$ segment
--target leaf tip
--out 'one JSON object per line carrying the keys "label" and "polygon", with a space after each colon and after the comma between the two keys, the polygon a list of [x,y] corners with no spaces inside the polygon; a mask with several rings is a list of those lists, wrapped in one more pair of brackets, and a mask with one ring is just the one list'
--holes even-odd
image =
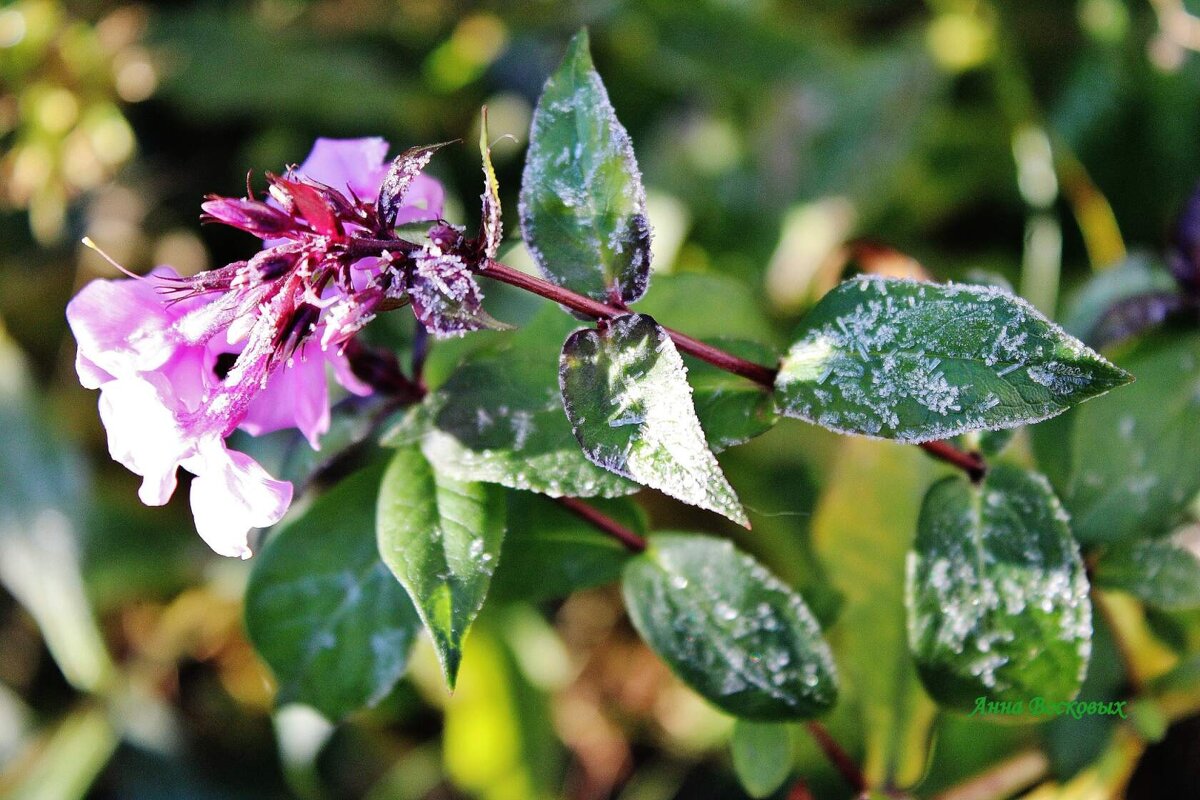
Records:
{"label": "leaf tip", "polygon": [[453,695],[456,689],[457,678],[462,658],[462,653],[460,648],[442,644],[437,649],[437,653],[449,694]]}

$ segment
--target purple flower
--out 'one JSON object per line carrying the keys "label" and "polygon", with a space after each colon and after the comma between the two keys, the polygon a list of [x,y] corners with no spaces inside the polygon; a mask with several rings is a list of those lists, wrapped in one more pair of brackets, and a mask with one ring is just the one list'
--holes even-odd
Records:
{"label": "purple flower", "polygon": [[[248,531],[279,522],[292,500],[292,485],[274,478],[248,455],[228,449],[225,439],[238,427],[253,435],[297,427],[315,448],[331,423],[327,370],[349,392],[365,396],[373,389],[354,374],[343,350],[386,298],[399,306],[403,283],[390,257],[360,257],[352,246],[354,237],[384,235],[374,201],[390,168],[384,163],[388,143],[376,139],[318,140],[304,165],[282,177],[270,176],[270,199],[210,197],[203,205],[206,218],[245,230],[264,240],[264,249],[253,258],[185,279],[163,266],[144,279],[92,281],[68,304],[67,317],[78,343],[77,370],[83,386],[100,390],[100,412],[113,458],[144,479],[138,496],[148,505],[164,505],[174,492],[179,466],[193,474],[190,499],[198,533],[220,555],[249,557]],[[441,218],[443,191],[436,180],[417,174],[400,198],[396,224]]]}

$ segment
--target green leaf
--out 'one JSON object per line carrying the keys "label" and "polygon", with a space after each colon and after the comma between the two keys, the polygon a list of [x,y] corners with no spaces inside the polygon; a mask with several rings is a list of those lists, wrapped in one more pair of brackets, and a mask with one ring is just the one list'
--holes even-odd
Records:
{"label": "green leaf", "polygon": [[[554,306],[547,306],[503,348],[475,352],[467,357],[442,386],[428,397],[422,411],[384,437],[391,446],[422,440],[422,450],[438,471],[459,479],[489,482],[551,496],[614,497],[638,491],[639,485],[592,463],[581,451],[562,406],[557,367],[562,342],[579,324]],[[686,358],[696,411],[714,453],[766,432],[777,420],[771,395],[746,379],[731,375],[696,359]],[[720,342],[736,354],[770,363],[774,359],[769,349],[751,342]]]}
{"label": "green leaf", "polygon": [[[700,272],[681,272],[673,274],[655,274],[653,283],[638,304],[638,311],[652,316],[662,324],[684,332],[698,339],[707,340],[722,337],[770,343],[776,340],[766,311],[757,293],[744,282],[724,274]],[[772,354],[770,361],[764,363],[774,363],[776,356]],[[719,304],[719,314],[713,311]]]}
{"label": "green leaf", "polygon": [[383,700],[406,671],[409,650],[421,623],[408,597],[378,556],[374,498],[382,470],[372,468],[355,475],[319,498],[306,512],[279,531],[255,559],[245,598],[246,628],[257,651],[270,666],[278,681],[278,703],[302,702],[313,707],[333,721]]}
{"label": "green leaf", "polygon": [[[508,529],[499,566],[493,579],[490,596],[497,600],[538,600],[564,597],[577,590],[618,581],[624,564],[632,557],[628,549],[549,498],[528,492],[512,492],[508,499]],[[591,499],[588,504],[641,535],[646,533],[646,523],[640,510],[631,500],[620,498],[613,500]]]}
{"label": "green leaf", "polygon": [[749,528],[745,513],[710,450],[695,412],[683,362],[666,332],[650,316],[634,314],[613,318],[603,331],[587,329],[575,332],[563,346],[560,375],[563,403],[575,435],[588,458],[599,466],[652,487],[689,504],[715,511]]}
{"label": "green leaf", "polygon": [[774,721],[811,718],[831,708],[837,696],[837,678],[831,652],[804,600],[748,555],[738,552],[729,541],[691,534],[653,534],[647,551],[630,561],[624,570],[623,594],[631,620],[642,637],[683,681],[720,709],[748,720]]}
{"label": "green leaf", "polygon": [[434,643],[449,687],[453,690],[462,656],[462,642],[483,604],[501,548],[505,530],[504,492],[487,484],[466,482],[435,473],[418,448],[409,446],[398,449],[387,468],[379,491],[377,525],[379,554],[409,594]]}
{"label": "green leaf", "polygon": [[1100,559],[1095,572],[1095,581],[1100,587],[1127,591],[1150,605],[1167,610],[1184,610],[1200,608],[1200,528],[1193,526],[1184,529],[1169,538],[1145,540],[1117,546],[1106,551]]}
{"label": "green leaf", "polygon": [[731,741],[731,752],[734,769],[739,781],[752,798],[766,798],[780,788],[790,775],[793,762],[791,729],[787,725],[775,723],[761,723],[738,719],[734,726]]}
{"label": "green leaf", "polygon": [[1121,362],[1138,377],[1136,384],[1101,403],[1087,405],[1071,413],[1070,476],[1062,497],[1071,514],[1074,533],[1082,544],[1113,543],[1169,532],[1181,518],[1200,488],[1200,335],[1194,333],[1169,339],[1158,337],[1143,343]]}
{"label": "green leaf", "polygon": [[630,138],[617,119],[600,76],[595,71],[589,51],[586,29],[575,35],[562,64],[547,81],[533,118],[520,198],[520,216],[525,242],[547,280],[604,302],[617,293],[626,303],[639,299],[647,288],[650,264],[650,229],[645,210],[645,195]]}
{"label": "green leaf", "polygon": [[905,559],[916,530],[919,499],[935,468],[931,460],[914,448],[856,438],[842,439],[838,458],[828,477],[813,519],[813,542],[833,586],[842,596],[841,611],[828,634],[836,650],[845,680],[847,698],[855,701],[854,720],[861,719],[864,744],[863,771],[871,785],[911,785],[920,779],[926,767],[930,728],[937,710],[922,689],[907,649],[904,604]]}
{"label": "green leaf", "polygon": [[979,450],[984,456],[991,457],[997,456],[1010,444],[1016,433],[1016,428],[994,430],[979,432]]}
{"label": "green leaf", "polygon": [[468,358],[426,402],[433,419],[422,441],[422,450],[438,472],[460,480],[489,482],[554,496],[619,496],[639,490],[638,485],[590,462],[580,449],[563,408],[558,384],[557,365],[561,343],[578,324],[553,306],[547,306],[533,321],[514,336],[510,346],[497,352],[478,353]]}
{"label": "green leaf", "polygon": [[1130,298],[1146,294],[1177,291],[1177,284],[1167,269],[1155,259],[1143,253],[1133,253],[1120,263],[1095,274],[1077,291],[1070,298],[1062,318],[1064,329],[1086,342],[1093,342],[1096,334],[1101,332],[1102,324],[1113,307]]}
{"label": "green leaf", "polygon": [[1008,428],[1045,419],[1131,380],[1130,376],[1058,328],[1026,302],[994,287],[936,284],[876,277],[861,277],[844,283],[826,295],[802,322],[796,340],[783,361],[776,385],[780,412],[836,431],[910,442],[942,439],[971,430]]}
{"label": "green leaf", "polygon": [[[749,379],[730,373],[698,359],[685,357],[689,383],[692,387],[694,406],[711,451],[718,452],[750,440],[770,430],[778,421],[773,394]],[[717,339],[711,342],[725,351],[742,358],[762,364],[774,364],[777,359],[772,349],[749,341]]]}
{"label": "green leaf", "polygon": [[1092,639],[1091,606],[1083,563],[1068,527],[1066,514],[1044,476],[1005,465],[994,466],[978,488],[959,476],[941,480],[928,491],[921,510],[916,540],[909,557],[906,590],[909,644],[928,692],[948,707],[970,710],[981,695],[991,701],[1023,701],[1035,695],[1056,702],[1075,698],[1086,674]]}

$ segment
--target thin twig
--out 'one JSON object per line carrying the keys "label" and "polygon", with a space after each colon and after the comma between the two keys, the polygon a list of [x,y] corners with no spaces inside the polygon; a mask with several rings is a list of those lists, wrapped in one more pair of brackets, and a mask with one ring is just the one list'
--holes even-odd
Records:
{"label": "thin twig", "polygon": [[645,551],[648,543],[641,536],[589,505],[577,498],[566,496],[554,498],[561,505],[569,511],[595,527],[602,532],[620,541],[625,547],[634,552],[639,553]]}
{"label": "thin twig", "polygon": [[865,777],[856,763],[834,738],[824,726],[817,722],[807,722],[805,728],[814,739],[826,757],[850,787],[857,793],[862,793],[867,789],[867,783]]}
{"label": "thin twig", "polygon": [[[481,271],[483,275],[549,299],[569,308],[597,319],[610,319],[630,312],[626,309],[597,301],[495,261],[489,261]],[[769,389],[774,387],[777,370],[738,357],[679,332],[665,328],[680,351],[687,353],[707,362],[725,371],[745,377]]]}
{"label": "thin twig", "polygon": [[943,440],[923,442],[919,445],[925,452],[937,459],[952,465],[964,471],[973,483],[978,483],[986,476],[987,470],[986,462],[980,454],[973,452],[966,452],[959,449],[949,442]]}
{"label": "thin twig", "polygon": [[[573,310],[602,321],[629,313],[628,309],[593,299],[493,260],[487,260],[480,269],[480,274],[551,300]],[[679,350],[707,362],[725,371],[742,376],[769,390],[774,390],[778,369],[746,360],[680,332],[665,328]],[[919,445],[929,454],[964,471],[973,482],[981,481],[986,473],[986,464],[980,454],[963,452],[947,441],[933,441]],[[348,250],[359,255],[377,254],[387,250],[401,251],[414,245],[400,240],[353,239],[347,246]]]}

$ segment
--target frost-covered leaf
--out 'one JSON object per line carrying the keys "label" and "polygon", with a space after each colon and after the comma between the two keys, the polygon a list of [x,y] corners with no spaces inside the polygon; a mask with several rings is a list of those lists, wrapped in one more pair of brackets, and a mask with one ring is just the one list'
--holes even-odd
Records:
{"label": "frost-covered leaf", "polygon": [[785,724],[753,722],[739,719],[734,726],[730,744],[734,769],[739,781],[752,798],[767,798],[784,784],[791,772],[793,763],[791,728]]}
{"label": "frost-covered leaf", "polygon": [[[684,356],[689,382],[692,388],[694,406],[711,449],[716,452],[741,444],[770,430],[778,421],[773,394],[749,379],[729,373],[701,360]],[[708,342],[733,355],[761,364],[773,364],[777,360],[774,351],[768,347],[744,340],[715,339]]]}
{"label": "frost-covered leaf", "polygon": [[422,443],[423,452],[440,473],[462,480],[483,481],[554,496],[613,497],[637,491],[640,486],[590,462],[580,449],[564,411],[558,383],[558,358],[562,342],[578,324],[554,306],[548,306],[528,325],[512,337],[510,346],[495,352],[478,353],[468,358],[426,402],[431,412],[431,423]]}
{"label": "frost-covered leaf", "polygon": [[533,118],[520,198],[520,216],[525,242],[544,276],[550,281],[604,302],[615,293],[626,302],[636,301],[646,291],[650,266],[650,228],[646,215],[644,190],[629,136],[616,117],[602,81],[592,63],[586,29],[575,36],[561,65],[546,83]]}
{"label": "frost-covered leaf", "polygon": [[439,242],[440,236],[461,244],[461,233],[448,226],[442,226],[431,232],[432,241],[411,256],[412,267],[405,272],[404,289],[411,303],[415,316],[430,332],[439,337],[460,336],[468,332],[485,329],[502,330],[509,327],[491,317],[483,308],[483,293],[462,257]]}
{"label": "frost-covered leaf", "polygon": [[[496,600],[539,600],[564,597],[579,589],[615,582],[632,554],[627,548],[551,499],[528,492],[511,492],[508,499],[508,527],[499,567],[494,577],[490,596]],[[635,532],[644,535],[646,531],[645,518],[632,500],[618,498],[612,500],[590,499],[587,504]]]}
{"label": "frost-covered leaf", "polygon": [[484,602],[500,551],[505,530],[504,493],[495,486],[461,481],[436,473],[415,446],[398,448],[384,475],[378,497],[377,538],[380,557],[408,592],[435,645],[448,684],[453,690],[461,657],[463,640]]}
{"label": "frost-covered leaf", "polygon": [[1182,610],[1200,608],[1200,526],[1193,525],[1182,529],[1168,538],[1144,540],[1115,547],[1106,551],[1100,559],[1095,572],[1095,582],[1102,587],[1127,591],[1150,605],[1167,610]]}
{"label": "frost-covered leaf", "polygon": [[642,637],[685,683],[719,708],[745,719],[772,721],[811,718],[832,707],[837,695],[837,678],[831,652],[803,599],[749,556],[737,551],[729,541],[691,534],[655,534],[646,552],[631,560],[624,570],[623,593],[631,620]]}
{"label": "frost-covered leaf", "polygon": [[1068,517],[1043,476],[1005,465],[994,466],[978,488],[959,476],[941,480],[930,489],[922,506],[915,543],[908,559],[906,593],[910,647],[927,691],[946,706],[970,711],[980,695],[994,701],[1026,700],[1035,695],[1054,702],[1074,699],[1084,679],[1091,650],[1092,626],[1089,586],[1080,555],[1067,524]]}
{"label": "frost-covered leaf", "polygon": [[438,150],[444,147],[446,142],[432,145],[411,148],[396,156],[382,182],[377,201],[377,207],[381,222],[388,228],[394,224],[406,193],[413,180],[417,177]]}
{"label": "frost-covered leaf", "polygon": [[1061,330],[1024,301],[994,287],[936,284],[876,277],[863,277],[845,282],[825,296],[802,321],[797,338],[782,363],[776,386],[780,412],[838,431],[915,443],[944,438],[971,430],[1007,428],[1052,417],[1074,405],[1130,381],[1130,376]]}
{"label": "frost-covered leaf", "polygon": [[491,159],[491,144],[489,140],[487,111],[486,106],[481,113],[480,150],[482,159],[485,187],[481,197],[482,215],[480,235],[484,257],[494,259],[499,249],[503,236],[502,215],[499,194],[499,185]]}
{"label": "frost-covered leaf", "polygon": [[564,344],[560,368],[560,384],[565,411],[583,451],[594,464],[659,490],[689,504],[712,510],[748,527],[746,515],[705,441],[704,433],[695,412],[683,362],[666,332],[648,315],[633,314],[613,318],[603,331],[586,329],[572,334]]}
{"label": "frost-covered leaf", "polygon": [[1157,338],[1143,343],[1121,361],[1137,378],[1137,382],[1101,403],[1089,404],[1070,413],[1069,477],[1062,498],[1072,517],[1072,531],[1083,544],[1110,543],[1169,532],[1179,522],[1185,509],[1200,490],[1200,335],[1194,333],[1170,338]]}
{"label": "frost-covered leaf", "polygon": [[277,703],[302,702],[334,720],[384,699],[406,670],[410,648],[421,623],[406,593],[380,559],[376,544],[374,496],[380,479],[380,469],[358,473],[318,499],[312,507],[273,536],[264,550],[256,557],[245,597],[246,627],[253,644],[278,680]]}

